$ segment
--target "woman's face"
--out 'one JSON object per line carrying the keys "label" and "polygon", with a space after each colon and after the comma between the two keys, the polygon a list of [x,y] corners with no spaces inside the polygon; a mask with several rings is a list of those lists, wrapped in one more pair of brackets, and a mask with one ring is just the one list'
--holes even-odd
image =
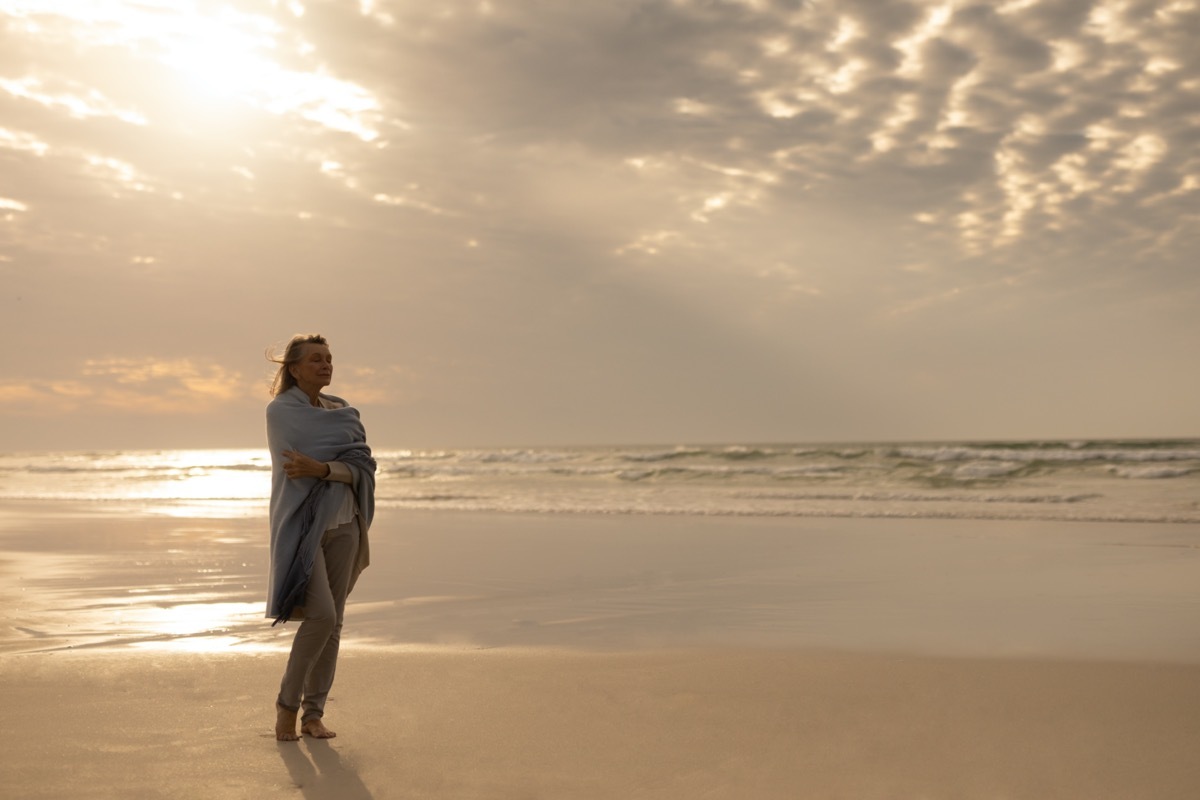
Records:
{"label": "woman's face", "polygon": [[333,369],[331,352],[328,346],[314,343],[307,343],[302,346],[302,356],[298,363],[291,365],[289,369],[297,384],[306,390],[328,386],[331,382]]}

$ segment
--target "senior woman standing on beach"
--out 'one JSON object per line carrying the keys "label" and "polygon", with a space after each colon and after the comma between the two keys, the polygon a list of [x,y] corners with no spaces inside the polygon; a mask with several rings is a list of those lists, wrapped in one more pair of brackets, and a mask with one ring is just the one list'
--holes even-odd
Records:
{"label": "senior woman standing on beach", "polygon": [[334,679],[346,598],[369,561],[368,533],[374,510],[375,466],[358,411],[339,398],[320,392],[331,383],[333,367],[329,345],[321,335],[295,335],[282,356],[270,359],[280,365],[273,387],[274,398],[266,410],[268,447],[272,458],[271,528],[267,615],[277,623],[300,619],[276,703],[276,739],[295,742],[297,715],[301,713],[301,732],[319,739],[336,736],[323,723],[324,706]]}

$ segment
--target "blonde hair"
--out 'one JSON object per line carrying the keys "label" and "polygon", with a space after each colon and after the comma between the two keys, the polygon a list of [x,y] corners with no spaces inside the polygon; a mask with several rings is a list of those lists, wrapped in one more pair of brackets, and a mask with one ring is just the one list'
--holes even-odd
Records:
{"label": "blonde hair", "polygon": [[275,355],[272,348],[267,350],[267,360],[280,365],[271,386],[271,396],[277,396],[296,386],[296,380],[290,371],[289,367],[300,362],[303,355],[303,346],[307,344],[328,345],[327,339],[319,334],[296,334],[290,341],[281,355]]}

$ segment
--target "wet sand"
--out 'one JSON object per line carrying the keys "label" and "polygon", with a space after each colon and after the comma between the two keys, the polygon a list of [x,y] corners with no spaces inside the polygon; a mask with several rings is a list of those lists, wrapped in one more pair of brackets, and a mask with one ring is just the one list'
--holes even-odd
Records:
{"label": "wet sand", "polygon": [[338,798],[797,798],[1195,798],[1200,787],[1200,671],[1195,666],[959,659],[737,648],[600,654],[553,650],[358,652],[344,658],[326,720],[340,735],[330,742],[275,743],[268,718],[279,659],[262,655],[59,654],[51,657],[11,657],[0,663],[0,674],[13,699],[7,708],[2,782],[9,797]]}
{"label": "wet sand", "polygon": [[265,532],[261,520],[136,514],[123,510],[33,504],[0,513],[0,678],[8,690],[0,787],[12,797],[645,798],[1195,798],[1200,787],[1200,526],[638,517],[521,516],[382,512],[373,534],[373,563],[351,599],[342,662],[326,718],[337,740],[275,743],[271,705],[292,627],[271,629],[260,617]]}

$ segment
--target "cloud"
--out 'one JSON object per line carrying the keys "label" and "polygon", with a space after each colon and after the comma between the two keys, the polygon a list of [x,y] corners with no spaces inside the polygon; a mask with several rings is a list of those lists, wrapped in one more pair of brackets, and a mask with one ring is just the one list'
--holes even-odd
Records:
{"label": "cloud", "polygon": [[[971,359],[953,352],[938,366],[922,359],[945,339],[981,343],[996,330],[1034,330],[1057,342],[1074,322],[1103,340],[1107,318],[1144,316],[1133,352],[1154,353],[1195,332],[1200,165],[1193,123],[1200,107],[1195,29],[1200,8],[1189,0],[1152,5],[1114,0],[752,2],[677,0],[556,3],[547,0],[347,3],[93,4],[0,1],[6,48],[0,56],[0,153],[6,181],[0,199],[0,320],[24,340],[49,343],[16,355],[4,396],[67,406],[66,391],[81,385],[98,404],[183,413],[261,398],[257,387],[221,394],[261,370],[260,346],[297,327],[323,329],[360,364],[405,364],[406,372],[345,375],[346,393],[425,415],[426,429],[459,432],[452,415],[489,417],[527,440],[553,417],[561,430],[605,417],[617,397],[637,396],[666,426],[697,386],[673,369],[724,357],[756,365],[738,376],[780,399],[772,425],[794,431],[800,391],[788,372],[828,359],[830,384],[901,393],[916,364],[948,386]],[[80,363],[58,351],[97,328],[106,331],[105,358]],[[1013,365],[1046,349],[1014,339],[995,364]],[[539,372],[549,366],[593,388],[594,401]],[[546,393],[572,396],[571,409],[548,413]],[[730,427],[755,417],[729,400]],[[979,404],[981,419],[999,419],[1005,406]],[[483,412],[464,397],[501,399]],[[146,359],[148,330],[160,359]],[[648,363],[629,368],[631,349]]]}
{"label": "cloud", "polygon": [[[632,158],[675,165],[671,170],[638,175],[647,201],[662,191],[673,197],[638,226],[621,219],[612,200],[587,220],[622,245],[663,230],[678,231],[682,240],[727,207],[769,214],[809,202],[899,206],[947,220],[946,227],[926,226],[927,248],[953,243],[960,260],[986,259],[1002,270],[1039,249],[1045,231],[1081,226],[1117,237],[1124,228],[1106,223],[1153,184],[1163,195],[1196,172],[1183,115],[1154,113],[1194,95],[1181,79],[1194,57],[1174,31],[1198,12],[1180,2],[1154,15],[1138,15],[1120,3],[871,4],[621,3],[565,7],[529,2],[493,6],[451,2],[432,7],[378,3],[362,12],[349,4],[321,4],[297,11],[253,5],[215,20],[157,14],[74,19],[64,14],[23,14],[91,53],[100,41],[92,26],[107,24],[104,43],[131,60],[190,74],[178,52],[205,52],[209,81],[222,81],[223,70],[258,78],[226,81],[256,126],[277,112],[294,115],[289,137],[213,154],[226,162],[219,173],[189,174],[187,164],[160,159],[154,147],[89,153],[58,144],[79,160],[61,168],[109,186],[176,196],[192,207],[222,207],[262,215],[262,188],[292,189],[274,209],[302,219],[381,230],[410,213],[450,216],[442,231],[503,225],[491,198],[516,197],[503,214],[545,213],[523,187],[561,171],[617,171]],[[56,96],[88,99],[98,109],[135,107],[127,81],[106,82],[101,69],[94,86],[70,77]],[[142,95],[140,113],[154,128],[166,128],[165,89]],[[1165,208],[1138,221],[1164,232],[1175,220]],[[1087,194],[1088,214],[1068,213],[1072,200]],[[38,132],[11,130],[10,142],[37,140]],[[40,85],[49,78],[24,77],[4,86]],[[737,231],[726,228],[718,238],[738,247]],[[328,138],[320,129],[352,133],[352,140]],[[272,69],[240,69],[247,57]]]}
{"label": "cloud", "polygon": [[188,359],[163,360],[151,358],[107,358],[85,360],[78,368],[75,377],[0,384],[0,402],[11,414],[38,416],[77,412],[86,408],[137,414],[192,415],[206,414],[226,404],[242,401],[248,395],[246,382],[241,374],[216,366],[201,366]]}

